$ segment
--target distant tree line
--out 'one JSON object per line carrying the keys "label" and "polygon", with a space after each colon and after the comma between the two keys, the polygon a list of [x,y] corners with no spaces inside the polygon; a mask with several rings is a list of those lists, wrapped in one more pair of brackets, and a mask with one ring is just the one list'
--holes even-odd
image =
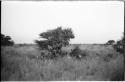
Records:
{"label": "distant tree line", "polygon": [[10,46],[14,45],[14,41],[12,40],[10,36],[6,36],[3,34],[1,34],[1,46]]}

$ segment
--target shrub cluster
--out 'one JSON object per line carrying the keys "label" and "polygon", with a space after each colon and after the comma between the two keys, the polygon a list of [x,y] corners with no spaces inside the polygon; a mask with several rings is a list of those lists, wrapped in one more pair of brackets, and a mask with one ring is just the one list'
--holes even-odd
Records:
{"label": "shrub cluster", "polygon": [[114,40],[110,40],[104,45],[112,45],[116,42]]}
{"label": "shrub cluster", "polygon": [[1,34],[1,45],[4,46],[10,46],[14,45],[14,41],[12,40],[10,36],[6,36],[3,34]]}
{"label": "shrub cluster", "polygon": [[43,38],[47,40],[37,40],[35,41],[38,45],[40,48],[40,49],[44,50],[48,50],[46,51],[50,53],[49,54],[45,52],[42,52],[41,55],[47,57],[45,56],[49,56],[49,58],[54,58],[55,57],[62,56],[65,54],[61,51],[62,47],[63,47],[67,45],[69,45],[69,43],[70,39],[74,38],[74,35],[71,29],[70,28],[64,29],[61,28],[63,27],[59,27],[53,30],[49,30],[46,32],[41,33],[40,36],[42,38]]}
{"label": "shrub cluster", "polygon": [[122,39],[115,42],[114,40],[110,40],[106,43],[104,44],[105,46],[110,45],[112,45],[115,50],[120,53],[124,53],[125,40],[124,36],[124,34]]}
{"label": "shrub cluster", "polygon": [[124,53],[125,40],[125,39],[124,35],[123,38],[120,40],[116,42],[117,43],[113,45],[114,49],[118,52],[120,53]]}
{"label": "shrub cluster", "polygon": [[80,59],[86,56],[87,54],[87,53],[79,48],[79,46],[76,47],[71,51],[70,55],[71,57],[75,57],[76,59]]}

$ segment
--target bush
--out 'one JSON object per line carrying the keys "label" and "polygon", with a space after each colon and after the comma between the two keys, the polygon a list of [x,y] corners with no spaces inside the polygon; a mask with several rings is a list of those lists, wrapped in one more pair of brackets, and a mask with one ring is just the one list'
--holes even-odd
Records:
{"label": "bush", "polygon": [[66,29],[61,29],[63,28],[59,27],[53,30],[49,30],[46,32],[41,33],[40,36],[41,38],[45,38],[47,40],[37,40],[35,41],[42,50],[47,50],[47,51],[52,53],[49,55],[53,55],[51,56],[49,56],[53,58],[56,57],[64,55],[61,50],[62,48],[63,47],[67,45],[69,45],[69,40],[73,38],[74,38],[74,36],[72,30],[70,28]]}
{"label": "bush", "polygon": [[125,44],[125,39],[123,35],[123,38],[120,40],[116,42],[117,43],[113,45],[114,49],[118,52],[120,53],[124,53],[124,47],[123,47]]}
{"label": "bush", "polygon": [[80,59],[86,56],[87,55],[85,51],[82,51],[78,46],[74,48],[70,54],[71,57],[76,57],[74,58]]}
{"label": "bush", "polygon": [[112,45],[116,42],[114,40],[110,40],[105,44],[108,45]]}
{"label": "bush", "polygon": [[1,45],[4,46],[10,46],[14,45],[14,41],[10,39],[12,38],[10,36],[6,36],[3,34],[1,34]]}
{"label": "bush", "polygon": [[104,61],[108,62],[112,59],[114,54],[109,54],[111,53],[107,54],[104,58]]}
{"label": "bush", "polygon": [[49,59],[53,58],[53,55],[50,54],[52,53],[46,50],[42,50],[41,53],[41,57],[40,55],[41,59],[45,60],[43,59]]}

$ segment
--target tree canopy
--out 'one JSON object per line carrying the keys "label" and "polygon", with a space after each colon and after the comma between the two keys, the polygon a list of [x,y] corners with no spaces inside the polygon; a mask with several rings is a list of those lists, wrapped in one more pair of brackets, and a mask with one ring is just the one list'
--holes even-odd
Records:
{"label": "tree canopy", "polygon": [[114,40],[110,40],[105,44],[110,45],[111,45],[115,43],[115,41]]}
{"label": "tree canopy", "polygon": [[3,34],[1,34],[1,45],[4,46],[10,46],[14,44],[14,42],[11,38],[10,36],[6,36]]}
{"label": "tree canopy", "polygon": [[119,52],[122,53],[124,53],[125,51],[124,47],[125,45],[125,38],[123,34],[123,36],[120,41],[119,39],[114,46],[113,44],[114,49]]}
{"label": "tree canopy", "polygon": [[46,31],[48,32],[44,32],[40,34],[40,38],[43,38],[47,40],[37,40],[35,41],[39,46],[41,49],[45,49],[49,51],[53,54],[61,54],[61,48],[64,46],[69,45],[70,38],[71,39],[75,38],[75,37],[71,29],[72,28],[62,29],[62,27],[58,27],[58,28],[51,30]]}

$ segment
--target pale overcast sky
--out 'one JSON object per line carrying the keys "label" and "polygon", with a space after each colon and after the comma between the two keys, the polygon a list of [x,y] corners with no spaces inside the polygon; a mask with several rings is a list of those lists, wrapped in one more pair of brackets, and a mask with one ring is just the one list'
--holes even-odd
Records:
{"label": "pale overcast sky", "polygon": [[118,1],[72,1],[74,2],[68,1],[58,1],[60,2],[52,1],[42,1],[38,2],[26,1],[3,1],[2,4],[2,15],[1,24],[2,22],[1,29],[1,33],[11,36],[15,43],[34,43],[34,40],[39,39],[39,35],[40,33],[48,30],[49,29],[53,29],[59,26],[61,26],[64,28],[68,28],[66,27],[72,28],[73,31],[75,35],[75,38],[70,41],[70,43],[104,43],[111,39],[115,40],[119,40],[122,36],[124,31],[124,2]]}

